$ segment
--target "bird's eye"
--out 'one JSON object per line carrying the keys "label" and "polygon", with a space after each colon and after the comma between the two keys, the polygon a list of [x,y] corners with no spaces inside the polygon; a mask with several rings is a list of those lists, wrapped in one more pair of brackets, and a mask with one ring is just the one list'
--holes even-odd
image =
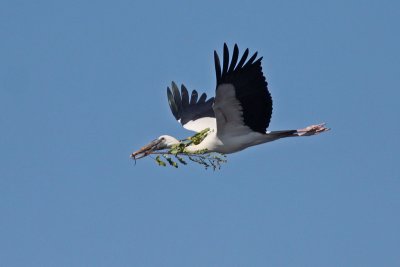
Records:
{"label": "bird's eye", "polygon": [[166,140],[163,136],[161,139],[161,141],[165,141]]}

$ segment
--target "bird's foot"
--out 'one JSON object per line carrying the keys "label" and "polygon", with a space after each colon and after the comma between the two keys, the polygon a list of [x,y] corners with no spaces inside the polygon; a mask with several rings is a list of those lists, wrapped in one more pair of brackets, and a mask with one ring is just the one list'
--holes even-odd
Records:
{"label": "bird's foot", "polygon": [[297,130],[298,137],[299,136],[308,136],[315,135],[320,133],[325,132],[330,130],[330,128],[325,127],[326,123],[321,123],[323,124],[312,125],[302,129]]}

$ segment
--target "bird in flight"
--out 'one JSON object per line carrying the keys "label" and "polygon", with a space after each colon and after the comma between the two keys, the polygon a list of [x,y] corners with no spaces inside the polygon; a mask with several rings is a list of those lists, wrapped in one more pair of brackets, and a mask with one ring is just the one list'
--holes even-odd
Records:
{"label": "bird in flight", "polygon": [[[235,43],[231,58],[228,47],[225,42],[223,49],[223,56],[222,67],[218,54],[214,51],[216,82],[215,97],[207,98],[205,93],[200,95],[195,89],[190,93],[182,83],[180,91],[176,84],[172,82],[171,87],[167,87],[167,99],[174,118],[186,129],[197,132],[210,128],[209,134],[200,143],[187,146],[184,151],[191,152],[201,151],[216,152],[226,154],[237,152],[249,147],[277,140],[282,138],[293,137],[312,136],[329,130],[324,123],[312,125],[302,129],[267,131],[270,121],[273,108],[271,95],[268,89],[268,84],[263,74],[261,65],[262,57],[257,58],[257,51],[249,58],[249,48],[239,58],[239,48]],[[153,151],[167,149],[180,144],[180,140],[168,135],[162,135],[131,155],[134,158],[141,158]]]}

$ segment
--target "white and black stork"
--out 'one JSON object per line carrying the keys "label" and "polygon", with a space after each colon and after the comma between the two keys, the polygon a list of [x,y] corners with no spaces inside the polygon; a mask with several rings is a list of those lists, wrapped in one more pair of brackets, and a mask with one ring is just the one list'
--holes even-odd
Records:
{"label": "white and black stork", "polygon": [[[190,145],[186,149],[189,153],[205,149],[210,152],[233,153],[255,145],[273,141],[283,138],[315,135],[330,130],[323,124],[312,125],[303,129],[293,130],[266,131],[269,125],[272,113],[272,100],[261,66],[262,57],[257,58],[257,51],[248,59],[250,50],[246,49],[240,59],[238,47],[235,43],[231,60],[230,60],[228,47],[224,43],[222,69],[217,52],[214,50],[214,56],[217,86],[216,84],[215,96],[208,99],[204,92],[200,97],[196,90],[192,91],[190,97],[187,88],[182,84],[180,92],[177,85],[172,81],[171,88],[167,87],[167,95],[170,108],[175,118],[184,128],[197,132],[210,128],[210,132],[199,145]],[[133,158],[138,154],[146,155],[145,151],[165,149],[180,143],[179,139],[166,135],[162,135],[140,150],[132,154]]]}

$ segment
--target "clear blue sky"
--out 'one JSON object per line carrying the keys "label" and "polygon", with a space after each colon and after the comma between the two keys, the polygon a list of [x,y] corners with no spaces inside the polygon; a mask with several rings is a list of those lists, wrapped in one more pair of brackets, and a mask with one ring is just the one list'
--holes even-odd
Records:
{"label": "clear blue sky", "polygon": [[[400,43],[400,4],[396,1],[181,1],[12,1],[0,2],[0,266],[308,266],[400,266],[400,159],[399,155]],[[130,152],[163,133],[183,137],[190,134],[178,125],[170,112],[166,98],[166,87],[172,80],[212,95],[215,87],[213,49],[221,50],[224,42],[257,51],[264,57],[263,67],[275,104],[270,130],[299,128],[314,123],[327,122],[333,131],[316,137],[283,140],[249,149],[228,157],[229,162],[218,172],[206,171],[195,165],[178,169],[157,167],[151,159],[140,160],[135,167],[129,156]]]}

